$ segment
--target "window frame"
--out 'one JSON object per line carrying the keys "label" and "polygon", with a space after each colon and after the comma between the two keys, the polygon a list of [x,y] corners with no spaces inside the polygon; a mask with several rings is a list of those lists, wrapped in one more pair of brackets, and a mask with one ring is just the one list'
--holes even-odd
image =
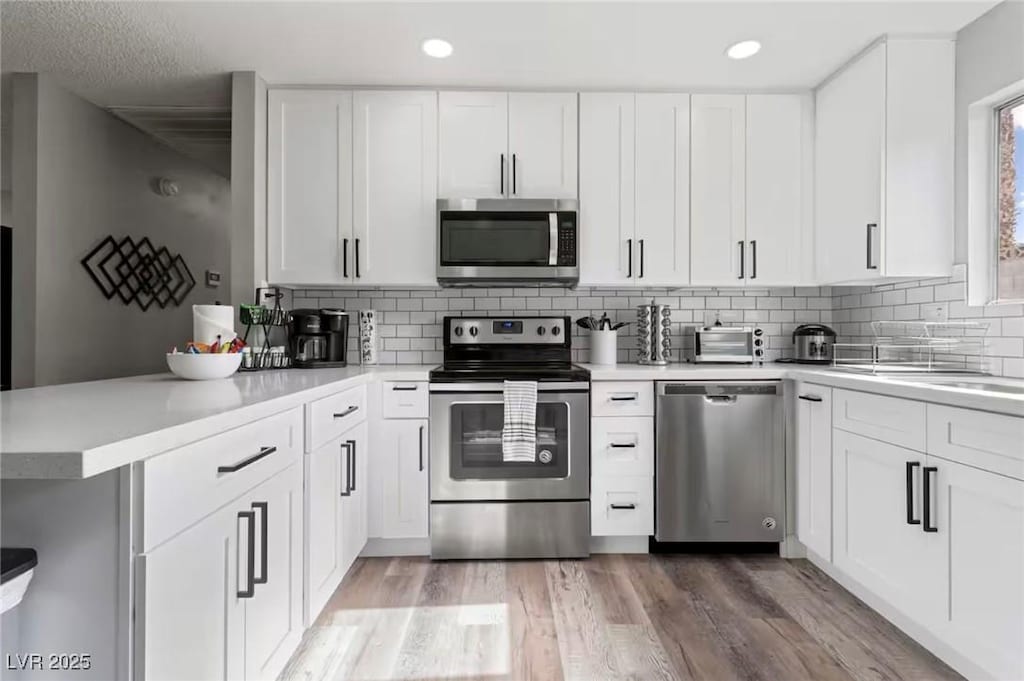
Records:
{"label": "window frame", "polygon": [[[1001,172],[1000,144],[1001,116],[1003,111],[1020,107],[1024,107],[1024,93],[993,107],[992,155],[993,165],[993,184],[992,189],[993,213],[992,237],[993,254],[991,304],[1011,304],[1024,302],[1024,294],[1018,298],[1000,298],[998,285],[999,269],[999,254],[1001,237],[999,212],[1001,198],[1000,194],[1002,181]],[[1024,174],[1024,168],[1016,169],[1018,173]],[[1018,197],[1014,196],[1015,205]]]}

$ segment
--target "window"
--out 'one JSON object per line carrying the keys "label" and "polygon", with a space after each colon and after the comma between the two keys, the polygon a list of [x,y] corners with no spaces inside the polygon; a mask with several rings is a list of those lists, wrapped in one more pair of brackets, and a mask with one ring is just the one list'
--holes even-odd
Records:
{"label": "window", "polygon": [[997,230],[997,244],[995,292],[997,301],[1024,300],[1024,97],[1020,97],[997,108],[996,138],[997,184],[996,190],[997,198],[996,214]]}

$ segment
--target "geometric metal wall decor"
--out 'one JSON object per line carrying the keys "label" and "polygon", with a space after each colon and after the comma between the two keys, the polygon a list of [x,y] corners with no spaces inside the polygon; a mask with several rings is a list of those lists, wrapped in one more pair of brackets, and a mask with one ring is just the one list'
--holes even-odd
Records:
{"label": "geometric metal wall decor", "polygon": [[144,312],[155,302],[161,309],[171,303],[178,307],[197,283],[180,254],[172,256],[166,247],[154,248],[147,237],[137,241],[127,236],[118,241],[108,235],[80,261],[107,300],[116,296],[127,306],[135,302]]}

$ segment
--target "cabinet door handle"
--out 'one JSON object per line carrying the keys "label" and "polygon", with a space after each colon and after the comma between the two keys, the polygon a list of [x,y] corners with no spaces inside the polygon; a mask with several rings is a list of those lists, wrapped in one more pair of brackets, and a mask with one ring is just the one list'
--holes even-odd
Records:
{"label": "cabinet door handle", "polygon": [[414,385],[397,385],[392,387],[392,391],[414,391],[418,390],[418,386]]}
{"label": "cabinet door handle", "polygon": [[628,251],[627,256],[627,265],[628,269],[627,274],[627,278],[632,278],[633,253],[632,244],[633,240],[631,238],[627,240],[627,247]]}
{"label": "cabinet door handle", "polygon": [[505,156],[502,152],[500,155],[500,189],[499,194],[503,196],[505,193],[504,185],[505,177],[504,179],[505,165]]}
{"label": "cabinet door handle", "polygon": [[608,445],[612,448],[636,448],[637,444],[635,443],[611,443]]}
{"label": "cabinet door handle", "polygon": [[744,241],[737,241],[738,245],[739,255],[739,273],[737,278],[742,281],[745,277],[745,254]]}
{"label": "cabinet door handle", "polygon": [[253,502],[251,505],[252,509],[260,511],[261,519],[261,529],[260,533],[261,543],[261,560],[260,577],[255,577],[255,569],[253,572],[253,584],[267,584],[268,556],[268,502]]}
{"label": "cabinet door handle", "polygon": [[349,239],[344,237],[343,241],[342,256],[343,272],[343,278],[348,278],[348,251]]}
{"label": "cabinet door handle", "polygon": [[512,165],[511,178],[512,186],[511,193],[514,197],[517,193],[517,160],[516,155],[514,152],[512,155]]}
{"label": "cabinet door handle", "polygon": [[910,525],[920,525],[922,520],[914,518],[914,469],[920,466],[920,463],[915,461],[908,461],[906,464],[906,522]]}
{"label": "cabinet door handle", "polygon": [[355,274],[355,278],[360,278],[361,276],[360,272],[359,243],[360,242],[359,238],[355,238],[354,243],[354,258]]}
{"label": "cabinet door handle", "polygon": [[610,397],[610,401],[635,401],[639,398],[637,394],[633,394],[631,395],[614,395]]}
{"label": "cabinet door handle", "polygon": [[277,451],[277,446],[262,447],[258,453],[235,464],[224,466],[218,466],[217,473],[234,473],[244,468]]}
{"label": "cabinet door handle", "polygon": [[750,240],[751,256],[751,264],[752,266],[750,279],[756,279],[757,275],[757,253],[756,240]]}
{"label": "cabinet door handle", "polygon": [[358,410],[358,406],[352,405],[342,412],[333,414],[333,418],[337,419],[339,418],[343,418],[353,413]]}
{"label": "cabinet door handle", "polygon": [[341,490],[340,497],[346,497],[351,495],[350,481],[351,477],[351,451],[349,442],[343,442],[338,445],[345,453],[345,461],[342,470]]}
{"label": "cabinet door handle", "polygon": [[425,427],[422,424],[419,428],[419,470],[421,473],[424,469],[424,445],[423,440]]}
{"label": "cabinet door handle", "polygon": [[356,472],[357,446],[355,440],[349,440],[346,442],[350,445],[351,451],[350,485],[348,490],[351,492],[356,490]]}
{"label": "cabinet door handle", "polygon": [[872,235],[877,236],[878,223],[868,223],[866,226],[866,268],[870,270],[878,270],[878,264],[874,260],[874,245],[875,239]]}
{"label": "cabinet door handle", "polygon": [[255,591],[255,511],[242,511],[238,513],[238,519],[247,521],[247,537],[246,566],[245,571],[247,583],[245,589],[238,589],[236,593],[238,598],[253,598]]}
{"label": "cabinet door handle", "polygon": [[811,395],[798,395],[799,399],[811,402],[821,402],[824,400],[820,397]]}
{"label": "cabinet door handle", "polygon": [[930,533],[938,532],[938,527],[932,524],[931,503],[932,505],[931,482],[931,474],[937,472],[937,467],[926,467],[922,467],[922,494],[923,516],[923,531]]}
{"label": "cabinet door handle", "polygon": [[645,252],[644,246],[645,240],[640,238],[639,243],[639,253],[640,257],[639,272],[639,278],[643,278],[644,276],[645,256],[644,258]]}
{"label": "cabinet door handle", "polygon": [[609,508],[616,510],[634,510],[637,506],[633,503],[626,503],[620,504],[612,503]]}

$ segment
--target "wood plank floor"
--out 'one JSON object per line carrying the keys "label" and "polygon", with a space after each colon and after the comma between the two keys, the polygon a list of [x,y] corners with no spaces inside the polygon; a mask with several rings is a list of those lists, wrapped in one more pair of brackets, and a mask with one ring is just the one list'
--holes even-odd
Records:
{"label": "wood plank floor", "polygon": [[946,680],[962,678],[806,561],[787,561],[774,556],[634,555],[598,555],[586,561],[431,562],[425,558],[360,559],[339,588],[283,673],[283,679],[348,681],[417,680],[555,680],[642,679],[798,681]]}

